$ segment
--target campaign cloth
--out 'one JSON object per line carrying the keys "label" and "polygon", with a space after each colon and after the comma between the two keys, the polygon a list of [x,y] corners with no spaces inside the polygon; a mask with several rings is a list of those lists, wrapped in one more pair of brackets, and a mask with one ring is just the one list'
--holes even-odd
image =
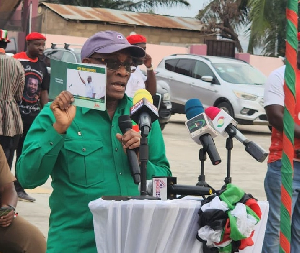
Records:
{"label": "campaign cloth", "polygon": [[203,253],[210,253],[217,252],[224,253],[229,253],[238,252],[248,246],[252,246],[254,243],[252,239],[254,232],[255,225],[261,220],[262,213],[256,199],[255,200],[251,194],[246,194],[243,190],[236,186],[228,183],[225,190],[220,191],[217,195],[212,196],[202,201],[202,205],[199,211],[199,222],[200,228],[197,233],[196,238],[203,243]]}

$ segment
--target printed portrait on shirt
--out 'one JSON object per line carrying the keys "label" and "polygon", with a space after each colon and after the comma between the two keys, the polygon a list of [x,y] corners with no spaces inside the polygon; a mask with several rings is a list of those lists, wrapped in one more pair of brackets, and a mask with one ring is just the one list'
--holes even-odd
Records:
{"label": "printed portrait on shirt", "polygon": [[25,87],[23,95],[25,100],[29,101],[34,102],[38,101],[39,95],[39,81],[38,79],[33,77],[29,77],[27,80],[27,84],[26,82]]}

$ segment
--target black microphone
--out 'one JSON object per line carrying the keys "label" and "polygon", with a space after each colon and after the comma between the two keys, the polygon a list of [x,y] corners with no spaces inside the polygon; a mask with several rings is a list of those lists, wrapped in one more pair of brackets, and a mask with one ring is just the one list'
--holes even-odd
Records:
{"label": "black microphone", "polygon": [[154,177],[152,178],[152,182],[147,184],[147,191],[150,195],[161,198],[161,200],[174,199],[178,198],[178,195],[185,196],[191,195],[192,196],[197,196],[212,195],[215,191],[211,187],[207,186],[197,186],[181,185],[177,184],[177,178],[175,177],[161,177],[157,176],[159,177]]}
{"label": "black microphone", "polygon": [[191,99],[186,102],[185,107],[186,116],[188,120],[186,121],[186,125],[190,133],[193,140],[198,144],[202,145],[204,150],[208,155],[213,165],[217,165],[221,163],[221,159],[214,143],[213,138],[217,136],[217,132],[215,130],[212,126],[210,121],[204,112],[204,108],[199,99]]}
{"label": "black microphone", "polygon": [[[126,149],[126,153],[128,158],[130,168],[132,177],[133,177],[134,181],[135,184],[139,184],[141,180],[140,177],[140,169],[136,152],[132,149]],[[132,129],[132,123],[129,115],[121,115],[118,119],[118,123],[119,127],[123,134],[129,130]]]}
{"label": "black microphone", "polygon": [[158,115],[157,108],[151,103],[153,102],[151,94],[146,90],[144,89],[139,89],[135,94],[133,98],[133,105],[130,110],[131,119],[138,124],[141,131],[141,133],[143,137],[147,137],[151,129],[152,122],[153,122],[158,119]]}
{"label": "black microphone", "polygon": [[236,123],[234,119],[227,113],[223,110],[215,107],[208,107],[205,111],[206,115],[211,119],[215,130],[216,130],[221,134],[225,136],[228,134],[231,138],[233,137],[240,141],[245,147],[245,151],[247,152],[254,158],[259,162],[263,162],[267,157],[268,156],[268,152],[266,151],[261,147],[257,144],[252,141],[248,140],[236,127]]}

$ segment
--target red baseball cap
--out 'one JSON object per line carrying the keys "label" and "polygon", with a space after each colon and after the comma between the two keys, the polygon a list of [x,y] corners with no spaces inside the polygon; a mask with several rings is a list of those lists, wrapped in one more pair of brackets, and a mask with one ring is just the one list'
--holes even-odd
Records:
{"label": "red baseball cap", "polygon": [[147,39],[143,36],[138,34],[132,34],[134,35],[130,35],[126,37],[126,38],[130,44],[146,43],[147,43]]}
{"label": "red baseball cap", "polygon": [[37,40],[46,40],[46,37],[45,36],[41,34],[36,32],[33,32],[29,34],[26,36],[26,41]]}

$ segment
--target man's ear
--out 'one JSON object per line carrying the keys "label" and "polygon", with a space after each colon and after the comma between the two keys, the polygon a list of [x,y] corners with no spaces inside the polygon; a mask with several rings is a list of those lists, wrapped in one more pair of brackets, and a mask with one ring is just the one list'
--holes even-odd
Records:
{"label": "man's ear", "polygon": [[82,61],[82,63],[91,63],[91,60],[88,58],[84,58]]}

